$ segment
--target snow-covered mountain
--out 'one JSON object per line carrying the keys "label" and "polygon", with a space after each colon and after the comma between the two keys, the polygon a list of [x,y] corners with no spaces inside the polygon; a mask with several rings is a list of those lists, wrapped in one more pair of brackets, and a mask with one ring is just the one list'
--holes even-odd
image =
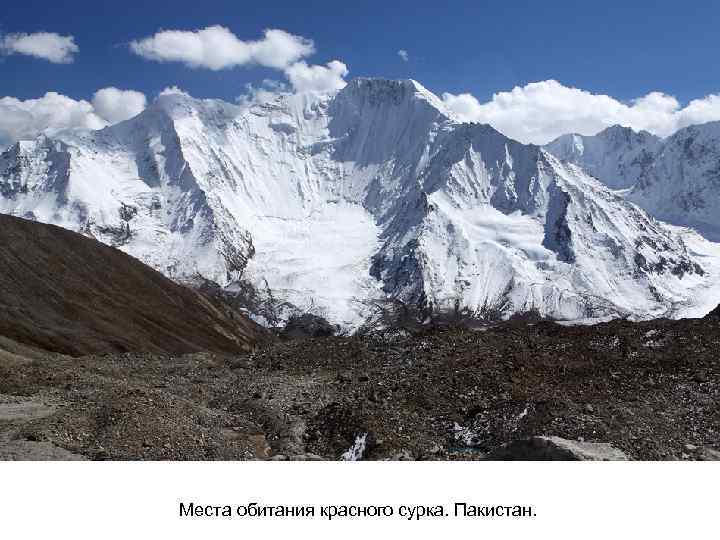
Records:
{"label": "snow-covered mountain", "polygon": [[640,206],[653,216],[669,223],[692,226],[709,238],[720,241],[720,122],[712,122],[688,127],[663,140],[645,132],[636,132],[629,128],[615,126],[607,129],[595,136],[564,135],[547,145],[546,149],[562,160],[579,165],[613,189],[626,189],[626,198]]}
{"label": "snow-covered mountain", "polygon": [[578,165],[613,189],[622,189],[632,187],[654,158],[662,142],[660,138],[645,131],[636,132],[630,128],[614,125],[593,136],[584,136],[576,134],[564,134],[545,146],[547,150],[558,158]]}
{"label": "snow-covered mountain", "polygon": [[640,176],[627,198],[641,206],[658,218],[675,224],[692,226],[708,238],[720,242],[720,122],[712,122],[682,129],[666,139],[656,157]]}
{"label": "snow-covered mountain", "polygon": [[486,125],[459,123],[438,98],[415,82],[357,78],[333,96],[284,95],[269,103],[238,106],[214,100],[198,100],[181,93],[163,94],[138,117],[99,131],[76,131],[16,144],[0,157],[0,211],[76,229],[128,252],[176,279],[202,275],[232,289],[242,279],[268,295],[352,328],[372,316],[376,306],[391,297],[433,311],[466,310],[477,315],[500,316],[531,310],[560,319],[629,315],[643,317],[675,314],[678,306],[691,306],[715,275],[707,270],[708,261],[689,251],[680,236],[610,190],[579,167],[565,163],[539,147],[512,141]]}

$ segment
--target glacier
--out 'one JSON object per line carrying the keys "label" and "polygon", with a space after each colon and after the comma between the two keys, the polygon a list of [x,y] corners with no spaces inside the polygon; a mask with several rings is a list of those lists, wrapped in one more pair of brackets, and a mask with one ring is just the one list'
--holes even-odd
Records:
{"label": "glacier", "polygon": [[347,329],[359,329],[390,301],[418,307],[422,313],[462,313],[477,317],[502,318],[528,311],[559,320],[675,316],[701,310],[720,273],[716,251],[702,238],[656,220],[615,187],[629,188],[638,161],[644,164],[658,142],[642,134],[648,145],[632,141],[626,174],[609,187],[598,179],[616,158],[592,166],[577,160],[579,141],[570,139],[548,149],[512,141],[488,125],[461,123],[436,96],[414,80],[356,79],[334,94],[281,94],[269,102],[237,104],[194,98],[180,92],[163,93],[137,117],[98,131],[74,130],[15,144],[0,156],[0,212],[67,227],[121,249],[176,280],[208,279],[232,291],[244,282],[300,311],[316,313]]}

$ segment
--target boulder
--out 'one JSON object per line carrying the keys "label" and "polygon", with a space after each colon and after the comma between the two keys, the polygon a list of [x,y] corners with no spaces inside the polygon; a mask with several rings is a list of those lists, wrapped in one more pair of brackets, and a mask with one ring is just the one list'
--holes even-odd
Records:
{"label": "boulder", "polygon": [[709,447],[704,447],[698,450],[697,459],[701,461],[720,461],[720,451]]}
{"label": "boulder", "polygon": [[620,450],[607,443],[594,443],[569,440],[554,436],[535,436],[528,438],[513,441],[497,449],[490,454],[489,458],[495,460],[550,461],[622,461],[629,460],[628,456]]}

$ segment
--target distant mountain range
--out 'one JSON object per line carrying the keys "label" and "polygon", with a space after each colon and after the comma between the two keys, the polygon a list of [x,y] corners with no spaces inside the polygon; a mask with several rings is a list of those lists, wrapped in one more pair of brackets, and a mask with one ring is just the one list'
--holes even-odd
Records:
{"label": "distant mountain range", "polygon": [[[591,137],[567,134],[543,148],[513,141],[486,125],[461,123],[437,97],[412,80],[356,79],[331,96],[281,95],[269,103],[246,105],[195,99],[183,93],[163,94],[139,116],[99,131],[69,131],[15,144],[0,157],[0,212],[65,227],[121,249],[176,280],[210,279],[231,292],[252,288],[260,303],[280,306],[274,316],[285,318],[296,311],[316,313],[351,330],[371,321],[392,301],[428,314],[452,313],[499,318],[530,311],[559,320],[702,315],[720,302],[720,250],[708,240],[720,239],[720,123],[688,127],[665,140],[617,126]],[[261,323],[274,324],[267,312],[250,309],[250,314]],[[676,225],[693,225],[704,237]]]}
{"label": "distant mountain range", "polygon": [[691,226],[713,241],[720,241],[720,121],[686,127],[664,140],[645,132],[635,132],[629,128],[617,126],[609,128],[594,136],[564,135],[547,145],[546,149],[561,159],[577,164],[612,188],[627,189],[626,197],[655,217],[673,224]]}

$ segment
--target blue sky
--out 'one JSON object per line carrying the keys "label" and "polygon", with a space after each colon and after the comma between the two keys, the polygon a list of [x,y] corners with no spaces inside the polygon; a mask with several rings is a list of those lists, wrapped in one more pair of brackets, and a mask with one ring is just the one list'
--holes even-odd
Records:
{"label": "blue sky", "polygon": [[[155,63],[130,52],[129,43],[165,29],[194,30],[213,25],[224,25],[241,40],[260,40],[264,28],[280,29],[314,41],[316,52],[304,59],[309,63],[322,65],[335,58],[348,65],[350,76],[375,76],[417,79],[435,93],[470,93],[481,103],[491,99],[493,93],[549,79],[595,94],[607,94],[624,103],[656,90],[676,97],[682,106],[693,99],[720,93],[720,69],[719,54],[720,3],[708,1],[600,2],[538,1],[486,2],[468,0],[447,2],[363,1],[252,2],[207,0],[166,2],[126,0],[122,2],[83,1],[61,2],[22,0],[0,15],[0,30],[4,35],[45,31],[74,37],[79,50],[72,63],[58,64],[20,54],[0,56],[0,95],[26,100],[52,90],[75,99],[90,99],[96,90],[109,86],[140,91],[150,98],[166,87],[175,85],[197,97],[215,97],[232,100],[244,91],[244,86],[267,78],[284,81],[283,73],[270,68],[242,66],[215,71],[188,67],[179,62]],[[407,63],[397,53],[401,48],[409,53]]]}
{"label": "blue sky", "polygon": [[[243,67],[215,73],[174,64],[151,64],[129,53],[126,43],[164,29],[195,29],[218,23],[226,26],[242,39],[257,39],[264,28],[279,28],[314,40],[319,51],[311,60],[324,63],[337,57],[347,64],[352,76],[414,77],[435,92],[470,92],[484,100],[495,91],[551,78],[566,84],[627,100],[657,89],[674,95],[684,101],[720,90],[719,40],[720,4],[708,1],[604,2],[489,2],[467,1],[422,3],[417,1],[349,2],[334,1],[292,2],[186,1],[162,2],[126,0],[122,2],[81,1],[59,2],[25,0],[15,3],[0,16],[0,28],[4,33],[46,31],[74,35],[81,51],[72,65],[55,65],[21,56],[7,57],[1,65],[0,93],[28,99],[52,89],[79,99],[104,86],[130,87],[152,94],[173,83],[198,96],[234,98],[244,83],[275,75],[268,70]],[[407,49],[411,60],[405,64],[396,54],[398,49]]]}

